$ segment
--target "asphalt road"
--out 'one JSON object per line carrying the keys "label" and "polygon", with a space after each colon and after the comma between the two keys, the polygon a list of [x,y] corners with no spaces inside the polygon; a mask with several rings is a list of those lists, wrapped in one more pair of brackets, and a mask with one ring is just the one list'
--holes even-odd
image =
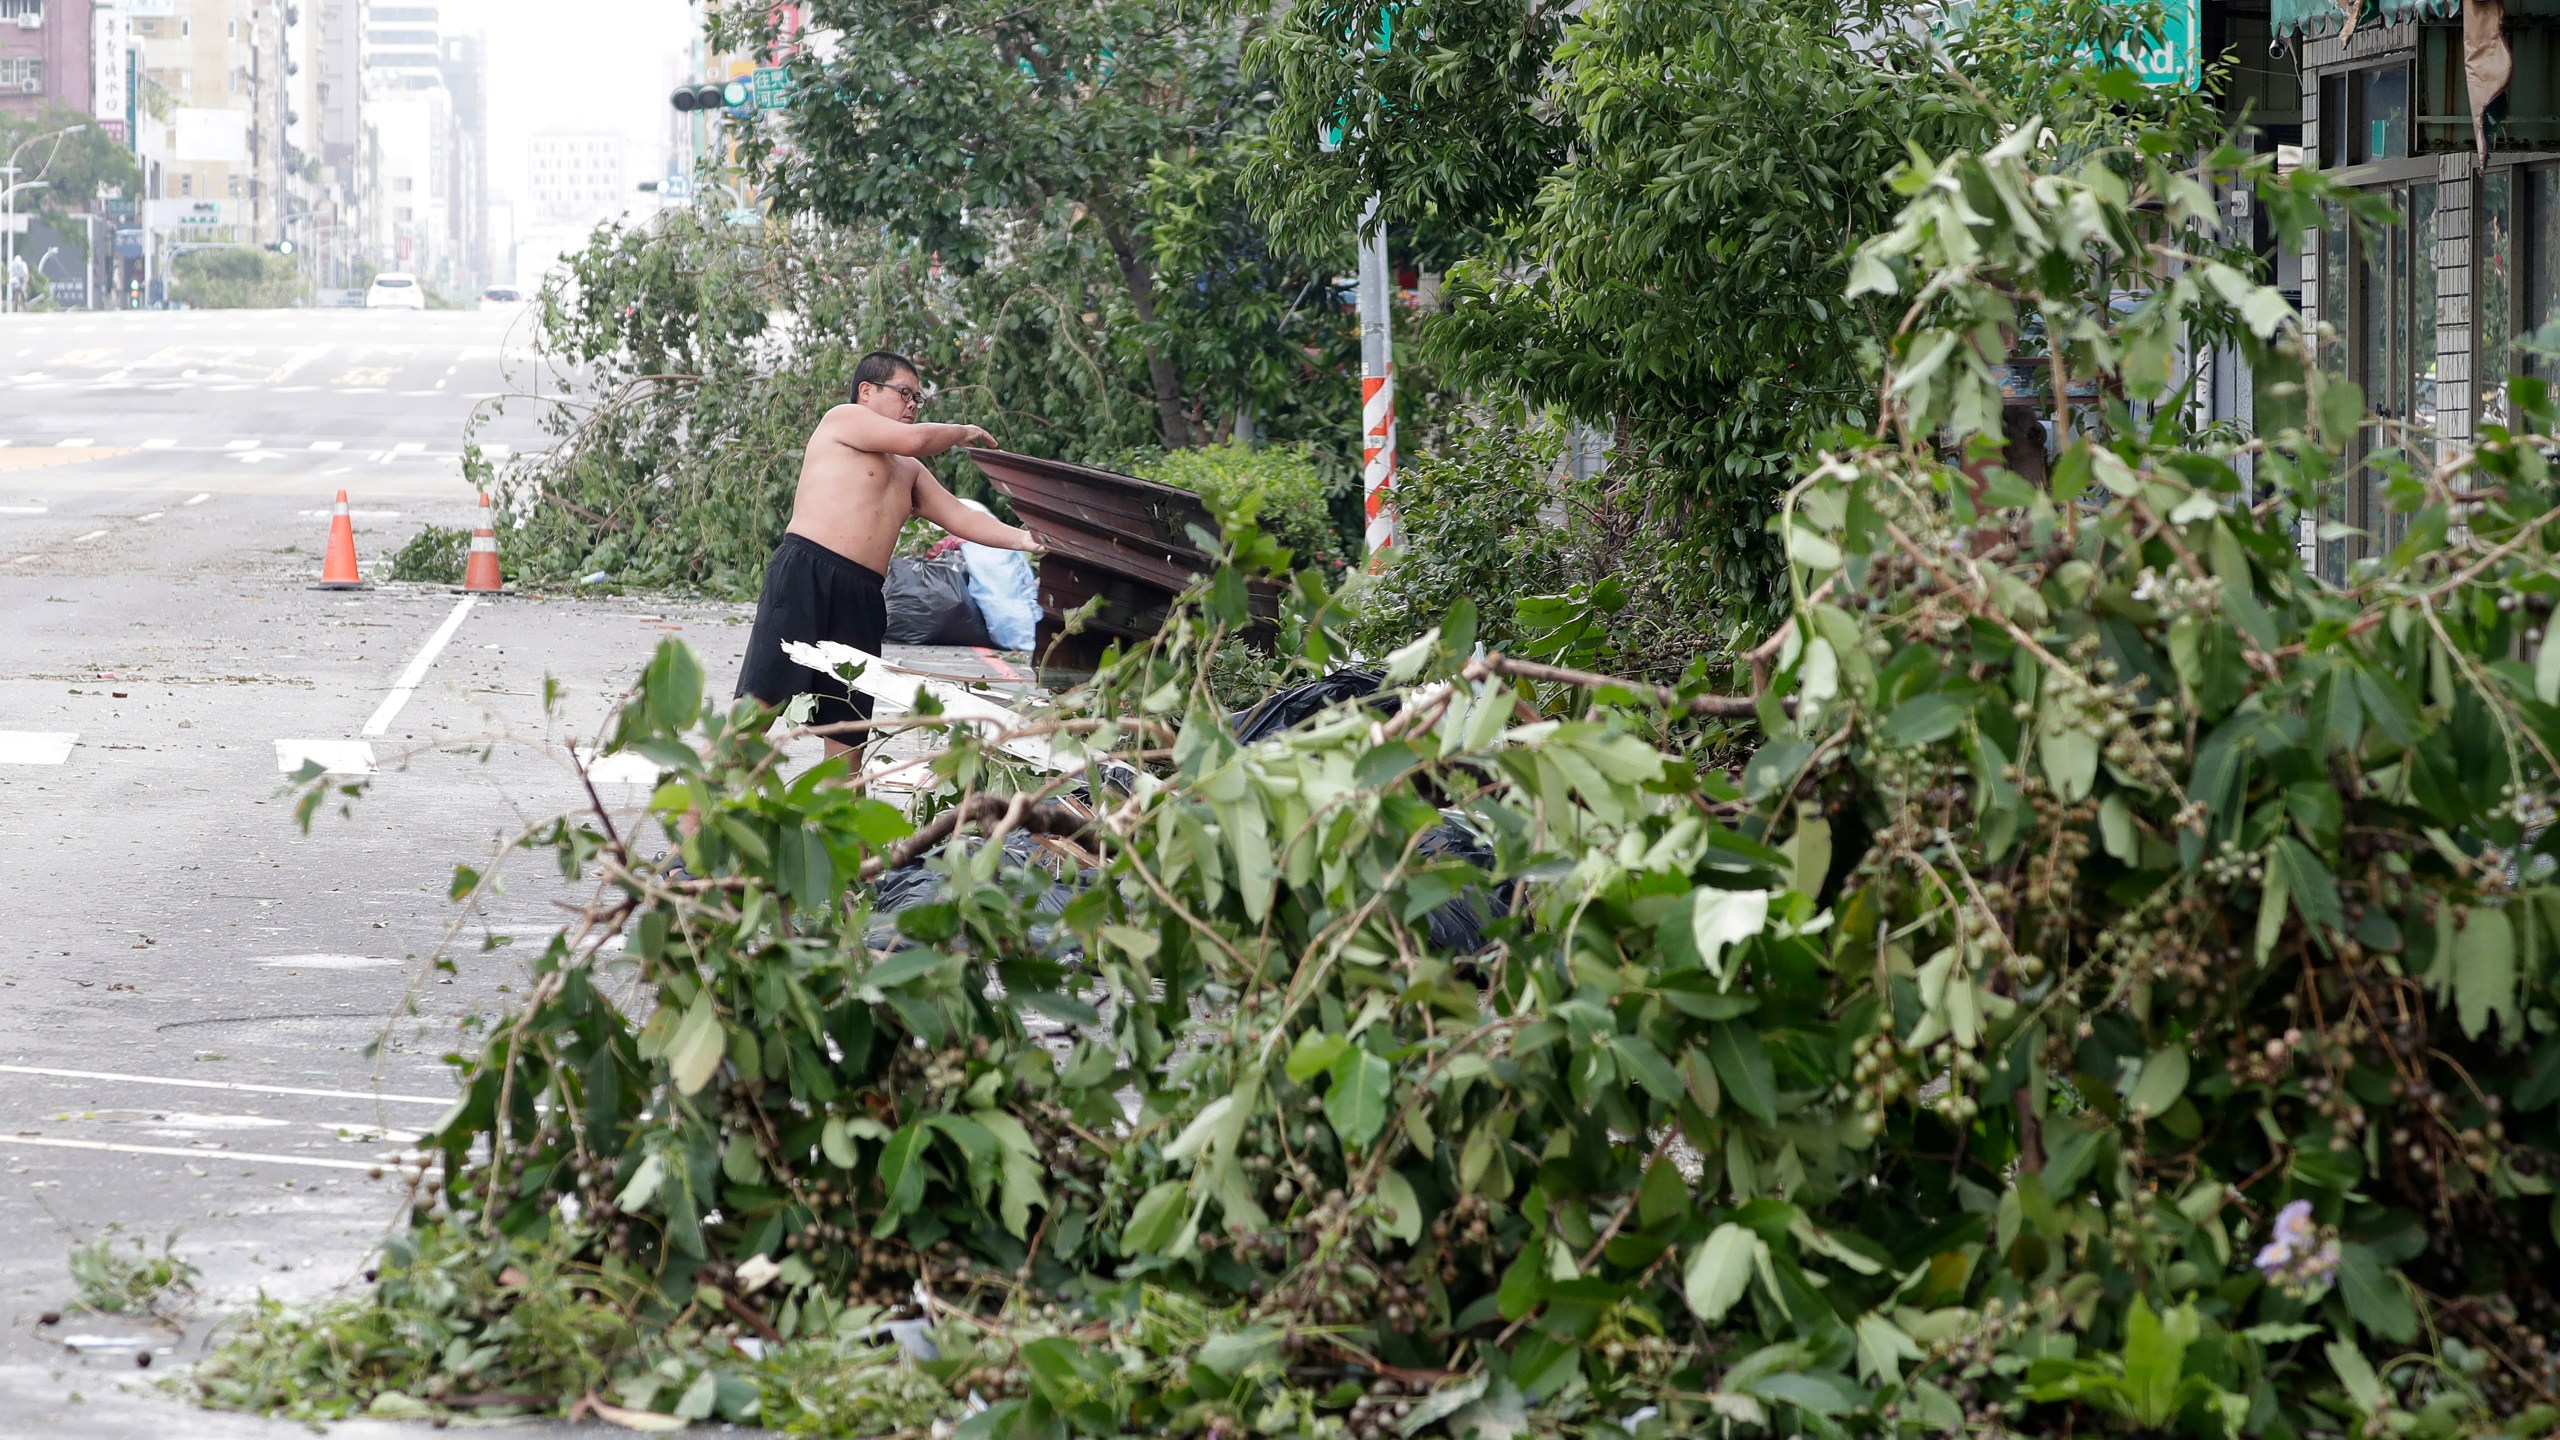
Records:
{"label": "asphalt road", "polygon": [[[459,462],[466,426],[502,396],[544,388],[513,315],[353,312],[195,313],[0,318],[0,985],[0,1437],[296,1435],[300,1427],[192,1412],[153,1388],[196,1356],[221,1317],[262,1293],[301,1300],[354,1284],[401,1199],[376,1168],[440,1115],[454,1091],[440,1057],[469,1043],[463,1020],[502,1008],[572,891],[538,855],[511,861],[503,893],[467,913],[444,898],[457,862],[484,868],[502,836],[578,802],[565,752],[593,735],[658,641],[680,635],[722,687],[736,674],[746,607],[640,598],[461,597],[438,587],[383,585],[355,594],[314,590],[333,491],[349,491],[368,580],[418,525],[466,523],[474,508]],[[206,1276],[191,1326],[167,1335],[75,1315],[50,1328],[35,1322],[73,1297],[65,1257],[76,1243],[169,1237]],[[367,799],[298,833],[282,776],[306,755],[373,774]],[[520,453],[546,445],[535,404],[515,399],[478,437]],[[441,978],[424,964],[448,940],[460,973]],[[646,785],[619,783],[606,798],[636,810]],[[546,675],[566,688],[554,711],[541,704]],[[972,666],[977,656],[939,652],[934,668]],[[63,1343],[81,1334],[115,1342],[83,1352]]]}

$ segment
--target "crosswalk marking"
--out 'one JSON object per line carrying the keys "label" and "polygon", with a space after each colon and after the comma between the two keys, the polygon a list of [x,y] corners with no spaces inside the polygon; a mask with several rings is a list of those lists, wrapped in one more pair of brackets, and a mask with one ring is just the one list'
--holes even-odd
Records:
{"label": "crosswalk marking", "polygon": [[209,501],[212,497],[210,491],[197,494],[181,503],[186,506],[195,506]]}
{"label": "crosswalk marking", "polygon": [[224,447],[226,452],[233,452],[258,449],[260,442],[256,439],[237,439],[227,442]]}
{"label": "crosswalk marking", "polygon": [[109,532],[104,529],[92,531],[80,536],[76,537],[73,543],[83,543],[106,536]]}
{"label": "crosswalk marking", "polygon": [[275,743],[279,773],[290,774],[298,772],[309,762],[316,762],[329,774],[375,774],[376,764],[373,748],[365,742],[331,739],[278,739]]}
{"label": "crosswalk marking", "polygon": [[0,764],[53,766],[65,763],[79,738],[77,732],[46,732],[0,731]]}
{"label": "crosswalk marking", "polygon": [[343,449],[344,442],[332,440],[318,440],[310,443],[308,448],[314,452],[335,452]]}
{"label": "crosswalk marking", "polygon": [[174,439],[166,438],[155,438],[144,441],[140,448],[146,450],[162,450],[174,448],[178,442]]}
{"label": "crosswalk marking", "polygon": [[164,517],[165,512],[150,512],[136,517],[136,523],[148,523]]}
{"label": "crosswalk marking", "polygon": [[59,442],[57,448],[71,449],[82,448],[93,448],[97,443],[94,438],[86,437],[64,439]]}

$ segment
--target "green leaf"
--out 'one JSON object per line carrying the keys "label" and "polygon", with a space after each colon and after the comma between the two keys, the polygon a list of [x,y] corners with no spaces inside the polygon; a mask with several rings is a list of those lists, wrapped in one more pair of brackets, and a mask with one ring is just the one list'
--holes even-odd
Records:
{"label": "green leaf", "polygon": [[924,1157],[930,1133],[921,1122],[910,1122],[892,1135],[884,1148],[879,1170],[886,1197],[882,1219],[875,1233],[883,1233],[894,1228],[897,1219],[914,1210],[923,1198],[927,1178]]}
{"label": "green leaf", "polygon": [[1195,1357],[1197,1362],[1223,1379],[1233,1380],[1250,1367],[1276,1359],[1283,1331],[1274,1326],[1256,1325],[1241,1331],[1213,1336],[1202,1344]]}
{"label": "green leaf", "polygon": [[2466,1037],[2478,1040],[2494,1015],[2501,1020],[2504,1034],[2511,1042],[2522,1037],[2516,1008],[2517,974],[2513,927],[2504,907],[2483,904],[2472,907],[2468,922],[2456,934],[2453,958],[2454,987],[2460,1021]]}
{"label": "green leaf", "polygon": [[1710,1027],[1708,1051],[1725,1091],[1748,1113],[1765,1124],[1774,1124],[1776,1097],[1774,1068],[1755,1030],[1734,1022],[1718,1022]]}
{"label": "green leaf", "polygon": [[1609,1044],[1627,1071],[1666,1106],[1676,1106],[1684,1096],[1684,1088],[1678,1075],[1656,1047],[1640,1035],[1619,1034],[1609,1037]]}
{"label": "green leaf", "polygon": [[1324,1108],[1336,1132],[1351,1149],[1365,1148],[1385,1125],[1387,1102],[1392,1090],[1392,1071],[1386,1060],[1366,1050],[1353,1048],[1339,1056],[1331,1068],[1331,1081],[1324,1100]]}
{"label": "green leaf", "polygon": [[1766,1250],[1766,1243],[1756,1233],[1734,1222],[1720,1224],[1693,1254],[1683,1274],[1683,1294],[1690,1308],[1700,1319],[1711,1326],[1719,1323],[1747,1289],[1760,1253]]}
{"label": "green leaf", "polygon": [[830,1163],[841,1169],[850,1170],[854,1168],[858,1158],[856,1148],[841,1117],[830,1116],[824,1123],[821,1133],[821,1150]]}
{"label": "green leaf", "polygon": [[2332,873],[2306,846],[2288,834],[2275,840],[2271,869],[2282,875],[2288,899],[2306,921],[2333,931],[2343,926],[2344,914]]}
{"label": "green leaf", "polygon": [[2357,1410],[2367,1418],[2378,1417],[2391,1408],[2391,1399],[2370,1363],[2355,1345],[2345,1340],[2335,1340],[2324,1347],[2324,1354]]}
{"label": "green leaf", "polygon": [[2415,1309],[2395,1273],[2370,1246],[2358,1243],[2343,1244],[2338,1272],[2339,1288],[2358,1324],[2380,1336],[2403,1344],[2412,1341],[2417,1334],[2418,1322]]}
{"label": "green leaf", "polygon": [[1183,1226],[1185,1185],[1181,1180],[1168,1180],[1155,1185],[1140,1198],[1121,1234],[1120,1249],[1123,1256],[1134,1257],[1165,1252],[1178,1237]]}
{"label": "green leaf", "polygon": [[690,726],[701,711],[702,670],[698,660],[684,643],[671,639],[662,641],[643,677],[642,692],[649,714],[663,730],[678,731]]}
{"label": "green leaf", "polygon": [[688,1096],[701,1090],[716,1071],[726,1052],[726,1037],[708,986],[699,991],[668,1045],[665,1056],[671,1078],[680,1093]]}
{"label": "green leaf", "polygon": [[2190,1075],[2190,1059],[2185,1046],[2173,1045],[2152,1052],[2143,1062],[2137,1078],[2126,1096],[2128,1113],[2140,1118],[2153,1118],[2163,1114],[2184,1094]]}
{"label": "green leaf", "polygon": [[2082,730],[2073,728],[2041,736],[2038,745],[2039,760],[2049,781],[2064,801],[2075,803],[2087,796],[2094,784],[2099,754],[2098,739]]}
{"label": "green leaf", "polygon": [[1422,1207],[1411,1183],[1394,1168],[1381,1171],[1376,1187],[1377,1197],[1389,1212],[1379,1226],[1386,1234],[1409,1244],[1419,1243],[1424,1222]]}
{"label": "green leaf", "polygon": [[1951,736],[1958,730],[1971,707],[1970,697],[1933,692],[1917,696],[1896,707],[1880,726],[1879,737],[1889,744],[1912,746],[1925,745]]}
{"label": "green leaf", "polygon": [[1350,1043],[1342,1036],[1315,1029],[1311,1029],[1300,1034],[1284,1064],[1284,1071],[1292,1081],[1302,1086],[1307,1084],[1315,1077],[1328,1071]]}
{"label": "green leaf", "polygon": [[1673,903],[1656,929],[1657,944],[1673,969],[1702,968],[1721,979],[1724,975],[1723,955],[1727,947],[1760,935],[1766,928],[1771,891],[1763,890],[1730,890],[1700,886]]}
{"label": "green leaf", "polygon": [[2545,705],[2560,705],[2560,625],[2546,629],[2545,637],[2538,651],[2533,677],[2533,688],[2536,698]]}
{"label": "green leaf", "polygon": [[1902,1362],[1924,1360],[1925,1354],[1907,1333],[1880,1312],[1870,1312],[1858,1319],[1855,1326],[1859,1373],[1866,1378],[1892,1384],[1900,1382]]}
{"label": "green leaf", "polygon": [[638,1212],[648,1205],[658,1192],[665,1174],[665,1166],[660,1154],[654,1151],[645,1156],[616,1200],[616,1208],[626,1212]]}
{"label": "green leaf", "polygon": [[1000,1217],[1009,1233],[1018,1239],[1025,1237],[1030,1209],[1048,1203],[1042,1181],[1047,1170],[1036,1144],[1023,1123],[1011,1114],[993,1110],[977,1112],[977,1121],[998,1142],[1000,1159],[999,1183]]}

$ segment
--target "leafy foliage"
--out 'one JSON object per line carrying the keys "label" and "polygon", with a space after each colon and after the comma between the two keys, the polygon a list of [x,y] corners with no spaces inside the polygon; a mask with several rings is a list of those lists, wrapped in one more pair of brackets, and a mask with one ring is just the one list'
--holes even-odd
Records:
{"label": "leafy foliage", "polygon": [[[15,153],[19,182],[44,181],[43,187],[20,190],[10,206],[16,215],[34,217],[57,232],[71,256],[86,256],[95,231],[75,215],[96,210],[102,189],[117,188],[128,196],[139,195],[143,179],[131,148],[114,140],[87,115],[56,103],[36,109],[0,112],[0,161]],[[17,253],[33,267],[38,256],[28,253],[26,236],[18,238]],[[85,126],[57,140],[48,137]]]}
{"label": "leafy foliage", "polygon": [[[1889,422],[1802,476],[1782,507],[1791,615],[1749,702],[1763,744],[1735,774],[1675,719],[1703,697],[1477,656],[1472,606],[1385,661],[1386,717],[1354,702],[1243,746],[1201,678],[1277,548],[1231,512],[1238,553],[1176,624],[1040,716],[992,733],[930,711],[879,724],[948,732],[912,815],[835,763],[786,779],[763,711],[707,706],[690,652],[660,649],[613,737],[667,772],[649,805],[682,873],[604,814],[564,818],[526,840],[599,888],[463,1079],[414,1228],[441,1246],[547,1245],[633,1285],[650,1336],[615,1371],[641,1407],[725,1404],[658,1344],[735,1357],[741,1334],[826,1360],[890,1305],[930,1321],[942,1358],[888,1371],[990,1402],[959,1434],[1788,1434],[2542,1434],[2553,1426],[2551,1235],[2560,1034],[2552,945],[2560,653],[2540,632],[2560,583],[2547,438],[2560,409],[2530,381],[2514,392],[2535,427],[2429,470],[2371,453],[2409,536],[2333,587],[2304,570],[2294,543],[2369,419],[2352,387],[2313,368],[2298,317],[2216,248],[2212,181],[2250,183],[2290,235],[2335,197],[2322,180],[2223,153],[2197,174],[2133,153],[2047,163],[2032,124],[1996,148],[1908,164],[1898,224],[1859,252],[1855,284],[1905,307],[1878,390]],[[2061,394],[2087,381],[2117,399],[2073,427],[2049,493],[1940,447],[1988,425],[2008,332],[2042,315]],[[2266,385],[2257,440],[2184,435],[2159,356],[2182,333],[2243,343]],[[1338,652],[1342,605],[1304,572],[1290,586],[1282,653],[1318,671]],[[878,878],[919,861],[930,889],[890,913]],[[2119,309],[2108,275],[2159,276],[2149,297]],[[605,983],[616,934],[641,986]],[[869,1405],[884,1372],[862,1367],[843,1403]]]}
{"label": "leafy foliage", "polygon": [[423,527],[393,555],[389,569],[392,580],[436,584],[459,585],[464,577],[471,533],[464,528],[430,525]]}
{"label": "leafy foliage", "polygon": [[[1347,337],[1339,307],[1324,302],[1321,274],[1273,254],[1246,222],[1236,165],[1227,152],[1260,132],[1260,106],[1236,69],[1246,26],[1234,17],[1142,0],[1028,8],[989,0],[818,1],[805,7],[807,24],[832,36],[831,46],[800,58],[786,146],[777,127],[742,135],[743,163],[788,209],[836,224],[882,227],[962,269],[1007,262],[1007,225],[1022,220],[1099,245],[1117,283],[1117,302],[1156,411],[1156,441],[1174,450],[1218,434],[1239,408],[1266,417],[1306,404],[1310,382],[1331,389],[1348,414]],[[767,49],[777,17],[747,8],[714,21],[714,36]]]}
{"label": "leafy foliage", "polygon": [[129,1253],[116,1245],[112,1227],[110,1233],[73,1250],[68,1264],[80,1307],[96,1314],[168,1320],[181,1315],[196,1295],[201,1270],[176,1255],[177,1234],[167,1236],[156,1251],[141,1237],[132,1237]]}
{"label": "leafy foliage", "polygon": [[308,301],[311,293],[310,282],[294,259],[253,249],[221,248],[196,250],[179,255],[170,265],[170,294],[177,302],[199,309],[281,309]]}
{"label": "leafy foliage", "polygon": [[1254,446],[1238,440],[1224,444],[1155,454],[1132,463],[1132,474],[1200,494],[1217,513],[1232,511],[1250,499],[1262,528],[1306,565],[1336,576],[1347,567],[1344,543],[1333,514],[1335,500],[1350,487],[1351,476],[1330,483],[1306,447]]}

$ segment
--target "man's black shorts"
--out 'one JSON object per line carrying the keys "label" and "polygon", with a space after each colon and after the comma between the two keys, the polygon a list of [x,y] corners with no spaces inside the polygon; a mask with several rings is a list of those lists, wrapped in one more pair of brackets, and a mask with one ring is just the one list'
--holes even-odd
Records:
{"label": "man's black shorts", "polygon": [[[736,692],[779,707],[804,692],[819,697],[809,724],[822,726],[869,719],[871,698],[857,693],[848,698],[843,681],[792,661],[781,648],[785,641],[843,643],[877,656],[881,651],[886,625],[884,576],[800,535],[786,533],[770,559]],[[858,748],[865,737],[857,732],[832,737]]]}

